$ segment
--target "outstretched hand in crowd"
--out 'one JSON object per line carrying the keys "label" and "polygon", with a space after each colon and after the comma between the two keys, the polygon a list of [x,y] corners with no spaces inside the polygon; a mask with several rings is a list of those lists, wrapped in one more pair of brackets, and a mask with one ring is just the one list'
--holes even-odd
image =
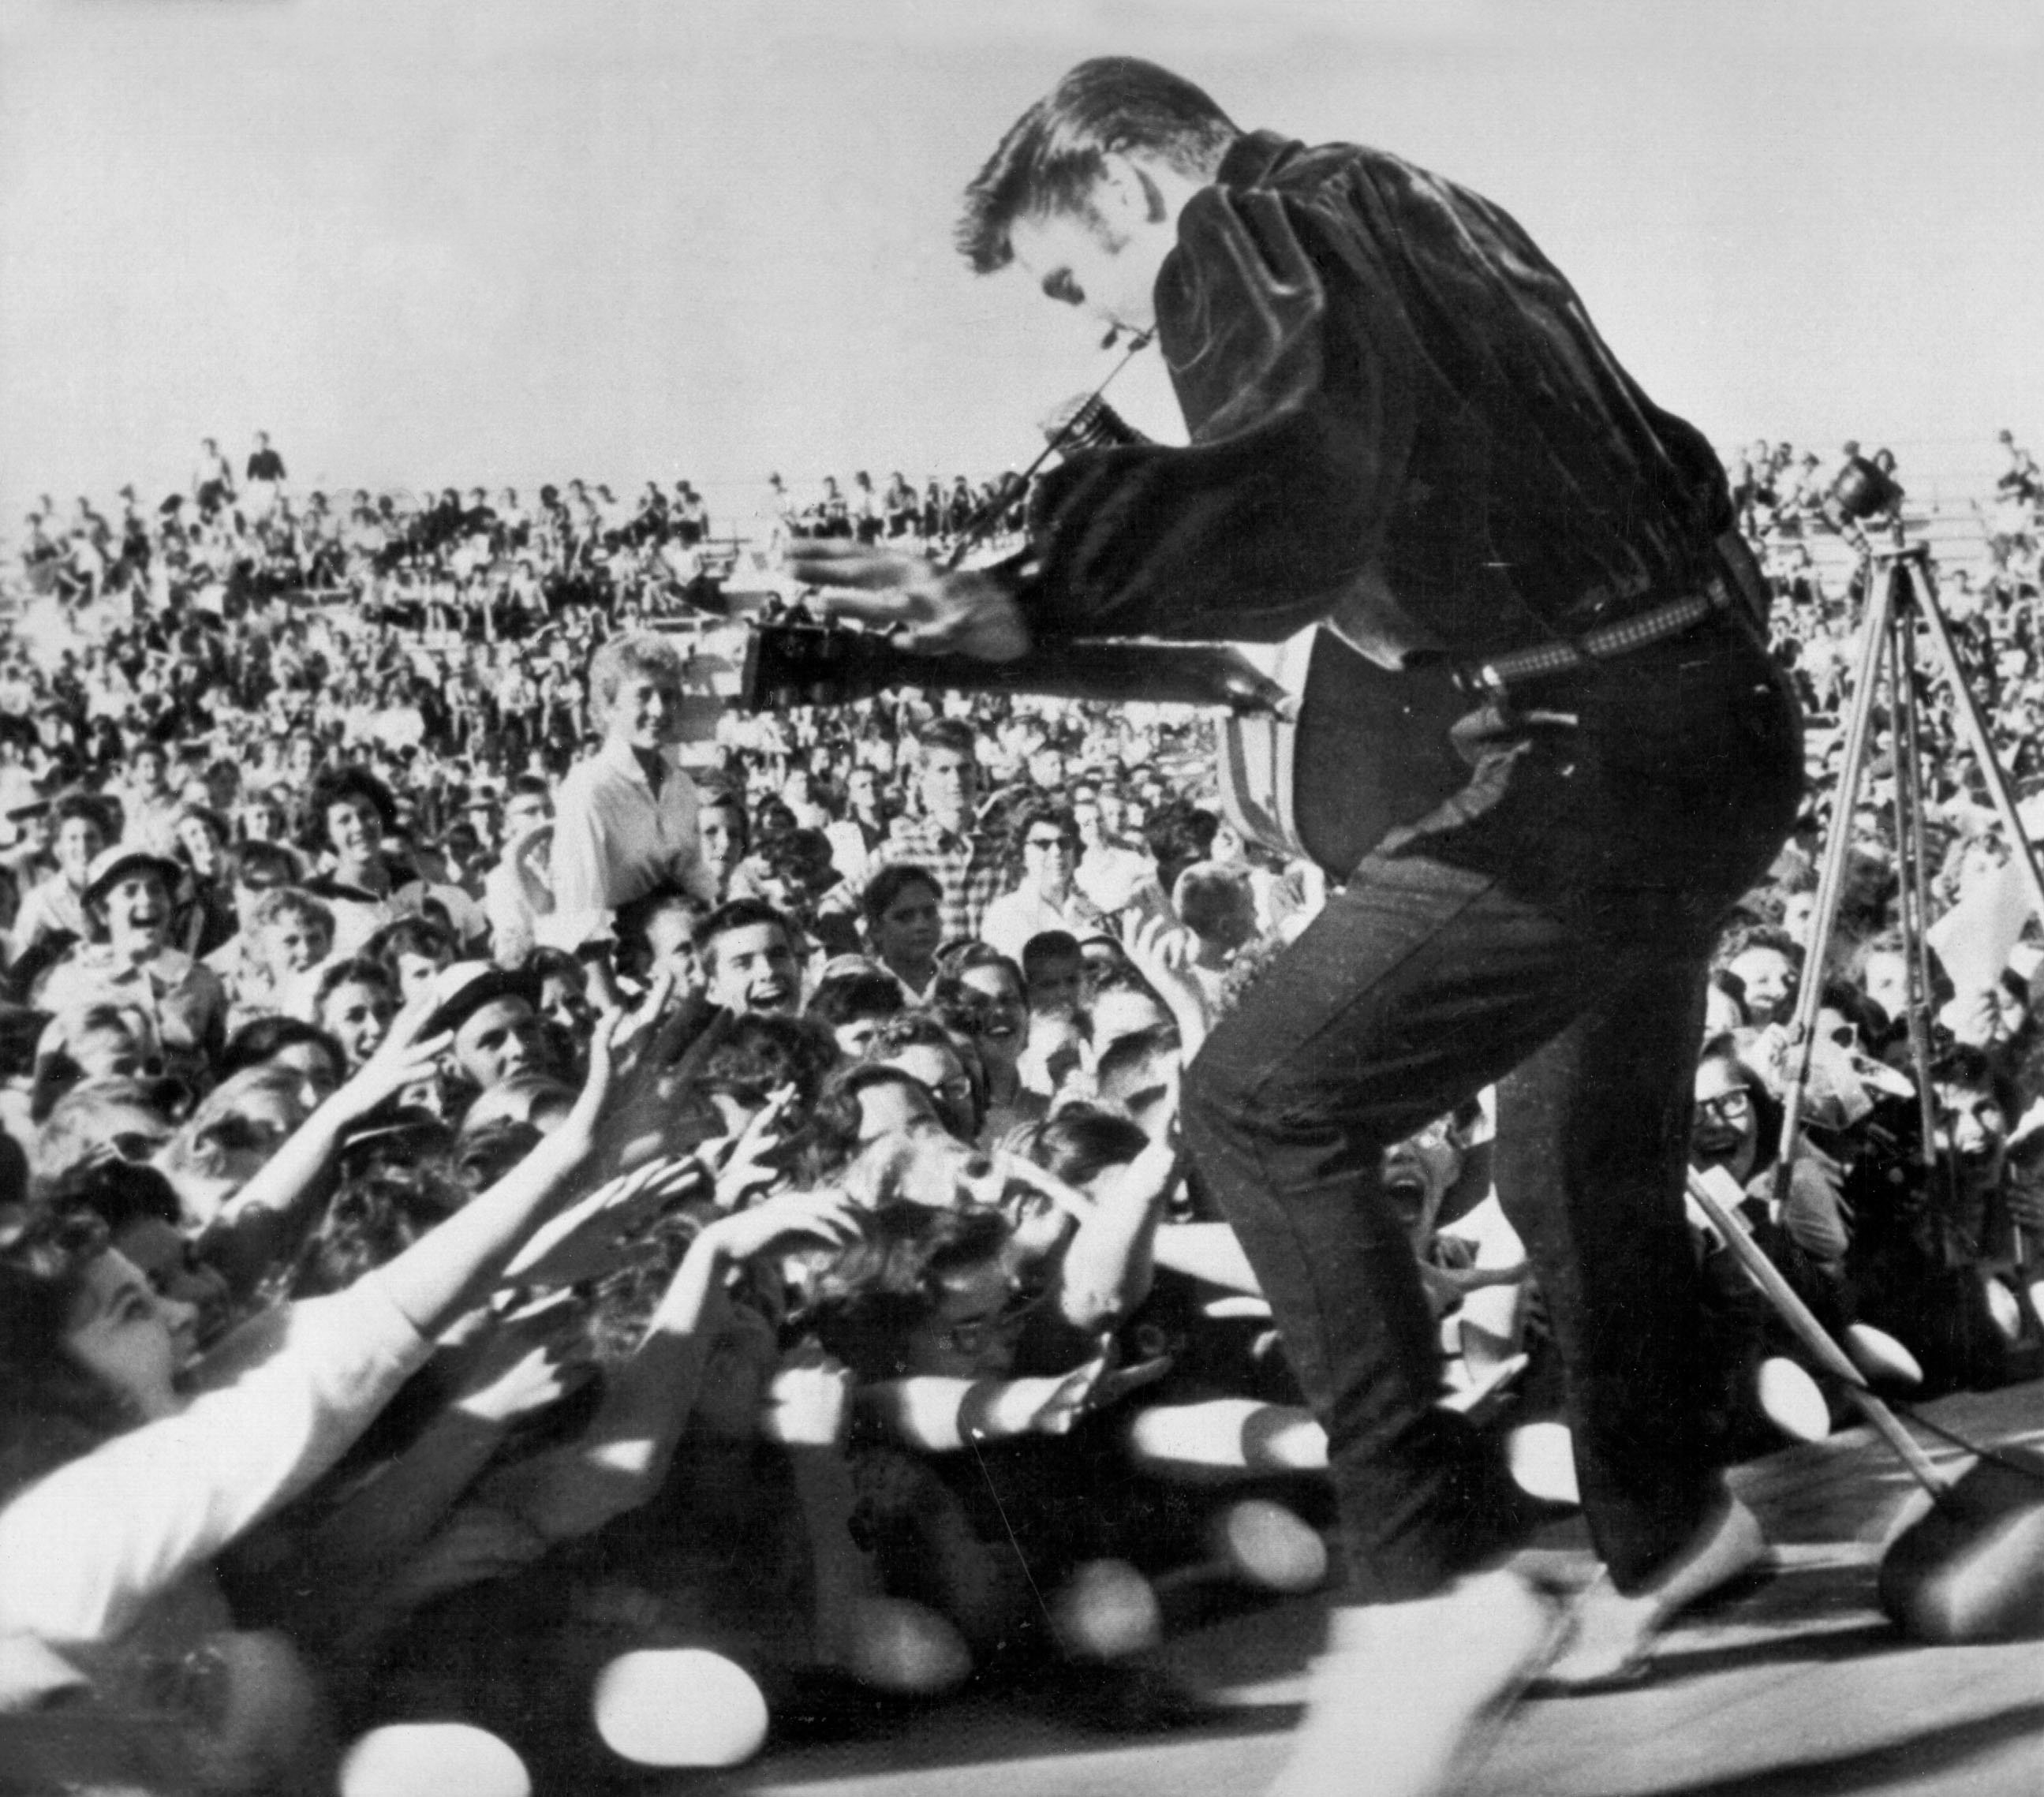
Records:
{"label": "outstretched hand in crowd", "polygon": [[647,1224],[678,1197],[701,1186],[704,1176],[699,1164],[687,1158],[670,1158],[653,1162],[606,1181],[538,1229],[505,1269],[501,1281],[509,1286],[551,1287],[571,1285],[601,1277],[642,1253],[640,1238]]}
{"label": "outstretched hand in crowd", "polygon": [[1179,1028],[1182,1056],[1189,1060],[1200,1048],[1210,1027],[1207,998],[1190,970],[1197,946],[1191,932],[1168,913],[1143,915],[1131,912],[1122,916],[1120,933],[1122,946],[1131,962],[1161,998]]}

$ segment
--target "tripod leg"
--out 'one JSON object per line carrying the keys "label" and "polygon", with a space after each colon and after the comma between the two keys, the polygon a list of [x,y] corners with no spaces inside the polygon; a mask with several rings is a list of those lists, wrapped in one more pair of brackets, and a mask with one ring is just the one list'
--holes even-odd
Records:
{"label": "tripod leg", "polygon": [[[2025,832],[2005,774],[2000,765],[1977,701],[1969,685],[1926,563],[1921,571],[1916,601],[1953,695],[1954,710],[1996,808],[2010,851],[2026,877],[2034,908],[2044,916],[2044,871]],[[2014,1244],[2019,1261],[2024,1252],[2019,1232]]]}
{"label": "tripod leg", "polygon": [[1890,615],[1892,719],[1894,746],[1896,820],[1900,912],[1905,947],[1908,1035],[1919,1099],[1921,1136],[1919,1155],[1927,1171],[1937,1163],[1935,1099],[1931,1081],[1928,1016],[1931,989],[1927,935],[1929,922],[1921,718],[1917,684],[1915,608],[1899,601]]}
{"label": "tripod leg", "polygon": [[1969,686],[1927,570],[1923,573],[1916,605],[1927,630],[1941,669],[1952,691],[1955,713],[1996,810],[2009,849],[2026,877],[2034,905],[2044,914],[2044,874],[2026,835],[2004,770],[2000,766],[1983,717]]}
{"label": "tripod leg", "polygon": [[1785,1112],[1775,1173],[1777,1202],[1785,1196],[1788,1172],[1800,1134],[1802,1108],[1812,1067],[1815,1019],[1821,1004],[1823,980],[1852,846],[1852,827],[1896,594],[1896,574],[1877,580],[1871,561],[1867,565],[1867,600],[1839,777],[1806,952],[1805,971],[1789,1030],[1795,1058],[1785,1094]]}

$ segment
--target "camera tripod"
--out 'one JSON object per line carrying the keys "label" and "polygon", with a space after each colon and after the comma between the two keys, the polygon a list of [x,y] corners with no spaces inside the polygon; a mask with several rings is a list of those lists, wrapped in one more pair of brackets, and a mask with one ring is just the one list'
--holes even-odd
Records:
{"label": "camera tripod", "polygon": [[1924,733],[1919,682],[1919,628],[1950,689],[1956,717],[2038,911],[2044,914],[2044,875],[2027,839],[2005,773],[2000,766],[1938,602],[1927,545],[1877,546],[1862,536],[1861,572],[1865,604],[1838,780],[1806,950],[1805,973],[1790,1026],[1791,1066],[1776,1173],[1775,1199],[1785,1198],[1792,1158],[1800,1140],[1827,960],[1845,885],[1864,764],[1885,670],[1894,764],[1892,807],[1907,982],[1907,1028],[1922,1116],[1920,1154],[1927,1171],[1937,1165],[1936,1100],[1930,1076],[1927,849],[1923,777]]}

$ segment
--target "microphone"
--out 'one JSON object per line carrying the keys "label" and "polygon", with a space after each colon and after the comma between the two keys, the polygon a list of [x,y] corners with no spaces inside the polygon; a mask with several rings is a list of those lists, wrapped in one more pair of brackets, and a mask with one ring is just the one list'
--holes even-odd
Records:
{"label": "microphone", "polygon": [[1072,397],[1052,410],[1040,427],[1051,448],[1063,456],[1076,451],[1141,446],[1153,441],[1126,421],[1097,392]]}
{"label": "microphone", "polygon": [[[1103,351],[1109,351],[1116,347],[1127,327],[1117,322],[1111,325],[1098,346]],[[1145,347],[1155,335],[1155,326],[1142,331],[1131,332],[1131,353]]]}

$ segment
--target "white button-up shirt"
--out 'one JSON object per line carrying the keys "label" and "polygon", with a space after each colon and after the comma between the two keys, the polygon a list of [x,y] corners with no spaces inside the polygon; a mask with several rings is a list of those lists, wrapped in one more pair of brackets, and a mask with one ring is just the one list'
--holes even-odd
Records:
{"label": "white button-up shirt", "polygon": [[693,782],[678,765],[674,747],[663,751],[665,771],[657,794],[629,744],[612,738],[594,755],[571,769],[558,794],[548,873],[555,904],[552,916],[538,920],[540,941],[568,950],[604,933],[615,910],[665,883],[678,885],[705,903],[714,903],[717,882],[701,855],[697,823],[697,796]]}

